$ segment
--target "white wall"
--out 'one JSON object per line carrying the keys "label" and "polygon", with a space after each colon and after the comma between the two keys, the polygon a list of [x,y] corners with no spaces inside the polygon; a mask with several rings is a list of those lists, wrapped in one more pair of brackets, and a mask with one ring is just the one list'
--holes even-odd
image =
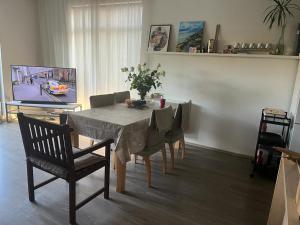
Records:
{"label": "white wall", "polygon": [[249,58],[217,57],[188,56],[166,55],[150,55],[150,64],[155,64],[160,62],[167,71],[167,77],[162,81],[164,88],[162,92],[165,93],[167,100],[173,100],[184,101],[192,99],[193,103],[193,107],[191,121],[191,129],[187,136],[187,141],[191,143],[241,154],[248,155],[253,155],[255,147],[260,116],[261,109],[265,107],[277,107],[288,111],[290,104],[292,94],[299,60]]}
{"label": "white wall", "polygon": [[[214,0],[146,0],[143,41],[143,59],[154,65],[159,62],[168,73],[163,83],[163,91],[168,99],[173,99],[181,101],[192,99],[194,103],[192,117],[192,130],[187,136],[187,140],[191,143],[246,155],[253,155],[256,141],[261,109],[265,107],[277,107],[289,111],[299,60],[289,59],[244,58],[234,57],[209,57],[147,54],[146,51],[150,24],[173,24],[171,39],[170,50],[174,52],[178,33],[178,26],[180,21],[197,20],[206,20],[206,39],[213,38],[216,24],[220,22],[222,29],[220,39],[221,44],[231,44],[235,42],[263,42],[276,43],[279,33],[275,30],[271,31],[262,23],[264,12],[268,2],[263,0],[228,0],[224,1]],[[287,48],[294,48],[295,41],[296,23],[299,19],[298,15],[296,20],[288,25],[286,40]]]}
{"label": "white wall", "polygon": [[37,0],[0,0],[0,41],[2,48],[2,55],[4,79],[5,92],[8,99],[11,99],[10,65],[14,64],[29,65],[41,65],[41,57],[39,35],[38,13],[37,4]]}
{"label": "white wall", "polygon": [[[204,20],[206,24],[205,31],[205,43],[209,38],[214,38],[216,25],[221,23],[220,43],[220,47],[223,48],[225,44],[232,44],[236,42],[262,42],[277,43],[280,31],[275,28],[270,31],[263,21],[265,15],[264,11],[271,1],[265,0],[192,0],[144,0],[145,4],[145,10],[147,19],[145,19],[145,31],[149,34],[149,24],[173,24],[170,42],[170,51],[175,51],[178,34],[179,25],[180,21],[185,21]],[[289,21],[286,32],[286,42],[287,49],[295,50],[295,44],[297,25],[300,20],[300,12],[297,12],[295,18],[291,21]],[[145,43],[144,48],[148,45]],[[148,37],[146,37],[145,42]]]}

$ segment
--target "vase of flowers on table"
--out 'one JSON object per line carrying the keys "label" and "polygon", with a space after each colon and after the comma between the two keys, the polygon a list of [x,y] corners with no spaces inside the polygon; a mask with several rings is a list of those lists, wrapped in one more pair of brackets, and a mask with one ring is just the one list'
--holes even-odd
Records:
{"label": "vase of flowers on table", "polygon": [[128,74],[128,76],[126,82],[131,82],[130,86],[130,90],[137,90],[139,96],[141,101],[145,101],[145,98],[152,88],[156,89],[160,87],[162,87],[162,83],[160,82],[160,78],[165,76],[165,71],[161,69],[161,65],[159,63],[154,69],[150,69],[145,62],[143,65],[139,64],[136,68],[134,67],[129,67],[131,68],[126,67],[121,69],[121,71]]}

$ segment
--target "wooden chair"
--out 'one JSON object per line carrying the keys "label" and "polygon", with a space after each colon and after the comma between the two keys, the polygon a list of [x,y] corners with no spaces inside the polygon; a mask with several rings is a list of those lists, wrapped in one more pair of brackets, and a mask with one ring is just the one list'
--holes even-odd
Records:
{"label": "wooden chair", "polygon": [[[169,146],[171,157],[171,167],[174,168],[175,166],[174,148],[174,144],[179,141],[179,149],[181,149],[182,153],[181,158],[184,159],[186,150],[185,147],[184,130],[188,128],[182,125],[184,124],[188,124],[189,122],[189,116],[191,115],[182,115],[185,113],[190,113],[191,103],[191,101],[187,102],[189,103],[185,103],[179,104],[175,113],[174,119],[171,131],[167,132],[165,137],[165,141]],[[187,112],[183,112],[183,109],[188,109]]]}
{"label": "wooden chair", "polygon": [[[145,162],[147,173],[147,179],[148,187],[152,187],[152,180],[151,178],[152,170],[150,158],[152,155],[160,151],[162,152],[163,166],[163,172],[165,175],[167,168],[166,152],[165,145],[165,133],[168,131],[159,131],[156,121],[156,113],[159,111],[163,111],[161,110],[154,110],[152,113],[151,118],[148,129],[147,134],[146,146],[145,147],[142,151],[135,155],[142,156]],[[163,109],[166,116],[169,115],[167,110]],[[172,114],[172,109],[170,106],[170,108]]]}
{"label": "wooden chair", "polygon": [[[113,141],[111,140],[107,140],[85,149],[79,150],[81,149],[72,148],[71,139],[71,133],[72,129],[67,125],[59,125],[50,123],[25,116],[21,113],[18,113],[18,118],[26,156],[28,184],[29,198],[31,202],[35,202],[34,190],[39,188],[59,178],[66,180],[69,184],[69,220],[71,224],[76,224],[76,211],[90,201],[102,193],[104,193],[104,198],[109,199],[110,146]],[[76,203],[76,182],[81,179],[103,167],[105,168],[105,176],[104,187],[89,197],[77,204]],[[34,186],[33,167],[37,168],[55,176],[54,177],[37,185]],[[93,153],[96,150],[105,146],[105,156],[100,156]]]}
{"label": "wooden chair", "polygon": [[100,95],[90,96],[90,107],[93,108],[97,108],[107,106],[116,104],[115,103],[115,94],[103,94],[105,95]]}
{"label": "wooden chair", "polygon": [[129,91],[125,91],[123,92],[117,92],[113,93],[115,94],[115,99],[116,103],[124,103],[126,99],[130,99],[130,93]]}

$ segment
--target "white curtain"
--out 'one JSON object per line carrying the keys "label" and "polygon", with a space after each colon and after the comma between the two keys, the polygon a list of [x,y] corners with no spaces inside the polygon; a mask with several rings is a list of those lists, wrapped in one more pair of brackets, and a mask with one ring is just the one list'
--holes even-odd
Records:
{"label": "white curtain", "polygon": [[71,64],[77,68],[78,80],[79,102],[88,103],[88,97],[95,94],[108,93],[127,89],[125,82],[126,75],[121,73],[121,67],[135,65],[140,62],[141,33],[142,31],[142,3],[135,1],[97,1],[80,1],[72,5],[71,14],[72,41],[71,50]]}
{"label": "white curtain", "polygon": [[70,38],[71,20],[70,11],[71,7],[70,0],[38,0],[39,11],[39,15],[40,31],[41,41],[43,60],[44,65],[47,66],[70,67]]}
{"label": "white curtain", "polygon": [[43,55],[45,64],[55,66],[70,66],[77,69],[77,79],[78,101],[87,108],[89,96],[104,93],[127,90],[129,84],[125,84],[126,74],[121,73],[121,68],[125,66],[134,66],[140,63],[140,56],[142,25],[142,2],[134,0],[39,0],[41,34],[43,50]]}

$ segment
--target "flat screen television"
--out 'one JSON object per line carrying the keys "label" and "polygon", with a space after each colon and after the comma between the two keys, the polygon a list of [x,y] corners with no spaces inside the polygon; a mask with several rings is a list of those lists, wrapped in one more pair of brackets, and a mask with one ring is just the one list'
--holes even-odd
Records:
{"label": "flat screen television", "polygon": [[76,78],[76,70],[72,68],[44,67],[34,66],[12,65],[11,68],[11,75],[13,95],[14,100],[23,102],[24,103],[38,103],[36,104],[45,103],[62,104],[73,103],[77,103]]}

